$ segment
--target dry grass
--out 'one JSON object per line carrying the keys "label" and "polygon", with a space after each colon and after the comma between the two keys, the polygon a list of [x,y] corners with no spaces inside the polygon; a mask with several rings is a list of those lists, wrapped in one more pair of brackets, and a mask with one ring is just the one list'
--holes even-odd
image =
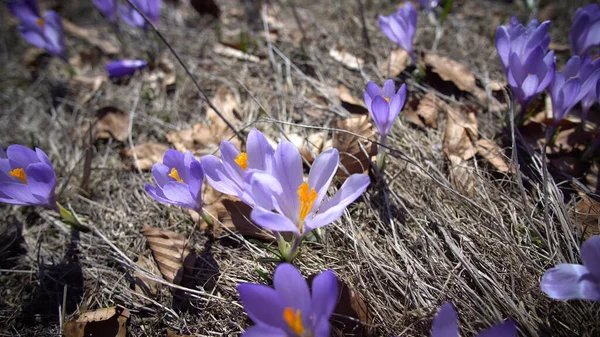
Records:
{"label": "dry grass", "polygon": [[[131,309],[130,336],[164,336],[166,328],[199,336],[237,336],[249,323],[240,305],[235,288],[239,282],[261,282],[255,267],[271,274],[273,266],[254,262],[267,254],[264,248],[233,233],[214,242],[180,209],[156,203],[142,188],[151,175],[123,169],[119,153],[130,144],[111,141],[95,143],[90,193],[79,189],[85,150],[77,130],[80,125],[93,120],[93,110],[110,104],[129,112],[135,106],[132,137],[135,144],[151,140],[167,143],[166,132],[185,128],[204,119],[205,106],[188,77],[178,68],[178,81],[175,93],[153,92],[142,86],[139,75],[127,84],[109,84],[82,107],[68,95],[62,97],[61,104],[53,105],[67,78],[63,65],[54,59],[32,78],[19,57],[26,47],[12,26],[2,30],[0,105],[0,144],[20,143],[45,149],[57,169],[59,198],[85,217],[92,233],[71,232],[49,210],[1,206],[0,215],[7,220],[0,226],[0,313],[4,335],[59,335],[59,305],[66,298],[66,313],[120,305]],[[521,162],[532,174],[499,176],[474,159],[469,164],[477,192],[467,199],[450,186],[446,161],[441,150],[444,122],[440,130],[420,130],[398,121],[389,139],[390,151],[384,184],[374,186],[335,223],[324,230],[322,242],[307,244],[296,263],[306,275],[332,268],[339,278],[359,291],[368,303],[378,335],[427,336],[431,318],[443,301],[452,301],[459,309],[462,331],[467,337],[509,316],[518,322],[524,336],[591,336],[600,334],[599,306],[583,302],[558,303],[543,296],[538,284],[543,271],[558,262],[577,262],[580,238],[568,215],[572,205],[566,204],[558,185],[548,181],[549,203],[544,206],[540,160],[537,156]],[[392,48],[376,27],[376,13],[391,13],[395,7],[387,1],[366,1],[365,15],[372,47],[364,48],[356,2],[304,1],[298,12],[306,36],[304,52],[284,37],[269,47],[258,35],[263,28],[259,23],[254,34],[257,44],[249,51],[263,59],[259,64],[247,63],[211,54],[216,22],[168,5],[162,16],[161,29],[210,95],[219,86],[225,86],[239,97],[239,109],[248,127],[255,126],[277,141],[290,132],[308,134],[307,125],[328,127],[334,119],[348,115],[327,89],[343,82],[358,98],[367,80],[383,81],[377,67]],[[456,10],[444,26],[442,38],[435,44],[435,30],[421,14],[416,42],[421,51],[436,45],[436,51],[471,66],[480,78],[499,79],[503,77],[491,40],[500,17],[524,10],[515,5],[491,0],[479,6],[469,1],[455,1]],[[199,257],[192,289],[182,301],[181,291],[163,281],[158,296],[148,305],[131,287],[138,255],[151,256],[140,230],[144,224],[171,229],[186,236]],[[87,1],[60,12],[79,25],[96,27],[110,38],[110,30]],[[143,33],[124,29],[124,56],[137,57],[157,45]],[[330,47],[337,44],[368,60],[360,72],[348,70],[327,56]],[[481,135],[492,139],[501,129],[502,117],[481,108],[477,111]],[[406,73],[401,75],[413,96],[433,89]],[[296,27],[292,10],[287,2],[279,7],[277,17],[289,29]],[[223,29],[251,30],[243,18],[231,16]],[[88,47],[79,40],[67,41],[71,56]],[[316,106],[310,98],[318,94],[328,98],[326,106]],[[223,9],[240,7],[238,1],[221,1]],[[446,100],[466,104],[468,99],[443,96]],[[101,62],[87,71],[101,73]],[[553,36],[566,33],[552,30]],[[319,115],[305,113],[317,110]]]}

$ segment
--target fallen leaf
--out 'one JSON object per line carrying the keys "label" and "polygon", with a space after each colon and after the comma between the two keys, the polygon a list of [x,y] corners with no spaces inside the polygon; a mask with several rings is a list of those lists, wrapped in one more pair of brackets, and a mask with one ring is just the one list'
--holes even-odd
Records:
{"label": "fallen leaf", "polygon": [[221,11],[219,7],[214,1],[215,0],[191,0],[190,3],[195,10],[200,14],[208,14],[216,18],[220,17]]}
{"label": "fallen leaf", "polygon": [[410,58],[409,54],[403,49],[394,49],[390,54],[379,68],[379,69],[382,74],[387,74],[386,78],[392,78],[396,77],[402,73],[406,68],[408,61]]}
{"label": "fallen leaf", "polygon": [[129,114],[126,113],[114,107],[105,107],[96,111],[97,120],[93,127],[92,132],[94,139],[104,139],[113,138],[121,142],[125,142],[127,140],[129,133]]}
{"label": "fallen leaf", "polygon": [[230,221],[233,226],[241,235],[254,237],[266,241],[274,241],[274,236],[267,231],[253,223],[250,219],[250,213],[253,209],[242,201],[236,201],[228,199],[225,199],[221,201],[231,218],[225,219],[227,223]]}
{"label": "fallen leaf", "polygon": [[325,141],[327,137],[327,132],[325,131],[318,132],[312,133],[307,137],[303,137],[298,134],[290,134],[286,136],[292,144],[294,144],[304,158],[311,164],[322,151],[324,149]]}
{"label": "fallen leaf", "polygon": [[364,65],[364,60],[353,55],[337,47],[330,48],[329,54],[335,61],[342,63],[346,67],[351,70],[360,70]]}
{"label": "fallen leaf", "polygon": [[214,53],[222,56],[239,59],[245,61],[256,63],[260,62],[260,58],[254,55],[249,54],[241,51],[237,49],[217,43],[214,47],[213,50]]}
{"label": "fallen leaf", "polygon": [[438,125],[438,106],[435,101],[439,101],[431,91],[418,101],[418,106],[415,110],[414,106],[417,100],[410,100],[404,112],[404,117],[407,121],[420,127],[429,127],[437,129]]}
{"label": "fallen leaf", "polygon": [[504,173],[508,173],[510,171],[515,172],[513,167],[511,171],[511,167],[507,162],[504,155],[503,156],[502,151],[496,143],[487,139],[481,138],[476,142],[477,149],[477,153],[493,166],[500,172]]}
{"label": "fallen leaf", "polygon": [[342,84],[339,84],[337,90],[338,95],[340,99],[342,106],[352,114],[368,114],[368,110],[365,105],[363,100],[357,100],[351,93],[347,87]]}
{"label": "fallen leaf", "polygon": [[594,235],[600,235],[600,203],[583,192],[578,192],[581,198],[576,204],[575,208],[570,210],[569,215],[572,222],[578,226],[586,239]]}
{"label": "fallen leaf", "polygon": [[[355,134],[369,139],[373,139],[375,134],[368,115],[361,115],[350,118],[339,120],[334,123],[334,128],[348,132],[334,130],[332,137],[332,146],[338,149],[340,154],[340,167],[335,175],[342,177],[346,177],[351,174],[358,173],[363,173],[369,169],[370,165],[370,159],[377,155],[377,147],[375,143],[365,140],[354,135]],[[361,149],[361,144],[365,151]]]}
{"label": "fallen leaf", "polygon": [[[135,275],[135,292],[143,295],[150,298],[155,298],[158,292],[158,284],[154,281],[146,277],[144,273],[136,270]],[[148,271],[155,276],[160,277],[157,267],[155,263],[151,258],[147,257],[141,252],[138,256],[137,264],[142,268]],[[142,299],[145,304],[148,304],[149,302]]]}
{"label": "fallen leaf", "polygon": [[148,143],[137,144],[133,149],[130,147],[125,148],[121,153],[124,165],[129,168],[134,169],[136,168],[136,158],[140,170],[150,170],[155,163],[161,163],[165,152],[170,148],[164,144],[152,142],[146,142]]}
{"label": "fallen leaf", "polygon": [[159,269],[166,281],[179,285],[183,276],[183,271],[184,267],[193,266],[195,262],[195,254],[190,254],[192,251],[186,239],[182,235],[169,230],[158,228],[154,228],[147,225],[143,226],[142,233],[146,238]]}
{"label": "fallen leaf", "polygon": [[125,337],[127,334],[127,328],[126,324],[130,314],[129,310],[125,308],[110,307],[94,311],[86,312],[81,314],[67,321],[64,326],[63,331],[65,337],[94,337],[98,336],[109,337]]}
{"label": "fallen leaf", "polygon": [[469,68],[449,58],[435,54],[430,53],[426,53],[424,60],[427,65],[431,67],[433,72],[437,73],[443,80],[453,82],[460,90],[468,92],[473,92],[477,89],[475,77]]}
{"label": "fallen leaf", "polygon": [[113,44],[109,41],[99,36],[98,31],[94,29],[88,29],[80,27],[71,22],[63,17],[62,22],[64,28],[67,33],[83,40],[94,46],[99,48],[104,54],[109,55],[118,54],[120,51],[120,47]]}
{"label": "fallen leaf", "polygon": [[473,157],[476,152],[476,149],[472,142],[479,138],[478,131],[477,120],[474,112],[470,111],[458,111],[444,102],[441,106],[443,107],[447,114],[446,127],[443,142],[443,151],[447,157],[456,156],[464,160],[468,160]]}
{"label": "fallen leaf", "polygon": [[[219,87],[210,101],[215,108],[217,108],[224,118],[234,125],[239,124],[240,121],[236,112],[238,106],[238,102],[235,96],[231,91],[224,87]],[[206,114],[207,119],[211,121],[214,124],[220,125],[222,129],[228,129],[228,127],[223,120],[212,108],[208,107]]]}
{"label": "fallen leaf", "polygon": [[448,158],[450,162],[449,175],[452,186],[460,193],[467,196],[472,197],[475,195],[475,178],[473,174],[473,169],[467,161],[458,156],[450,155]]}
{"label": "fallen leaf", "polygon": [[106,76],[98,75],[100,76],[85,76],[79,75],[74,77],[69,80],[69,86],[71,94],[75,96],[75,100],[78,104],[82,105],[88,102],[96,93],[102,86],[108,80]]}

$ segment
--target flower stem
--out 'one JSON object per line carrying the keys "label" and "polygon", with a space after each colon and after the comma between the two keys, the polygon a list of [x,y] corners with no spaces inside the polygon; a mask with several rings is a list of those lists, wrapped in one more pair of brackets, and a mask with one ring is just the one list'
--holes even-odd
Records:
{"label": "flower stem", "polygon": [[73,210],[64,208],[59,202],[56,203],[59,209],[59,214],[61,215],[63,222],[67,224],[73,228],[84,232],[89,232],[90,230],[77,219]]}
{"label": "flower stem", "polygon": [[376,162],[378,170],[383,173],[385,165],[385,161],[387,154],[386,152],[380,151],[378,151]]}

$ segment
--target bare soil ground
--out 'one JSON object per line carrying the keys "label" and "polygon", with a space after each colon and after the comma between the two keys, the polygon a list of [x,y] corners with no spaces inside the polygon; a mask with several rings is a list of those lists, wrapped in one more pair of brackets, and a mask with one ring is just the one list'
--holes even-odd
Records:
{"label": "bare soil ground", "polygon": [[[185,210],[156,203],[142,188],[152,180],[150,174],[122,165],[122,150],[151,140],[168,145],[167,134],[206,121],[207,106],[190,79],[153,34],[121,26],[118,31],[109,26],[89,1],[41,1],[42,8],[56,7],[61,16],[122,48],[117,58],[145,58],[149,52],[165,56],[176,66],[176,86],[167,91],[148,78],[152,70],[120,82],[107,82],[84,103],[78,98],[90,89],[70,84],[68,68],[58,59],[38,59],[38,64],[27,66],[25,54],[29,47],[19,35],[4,5],[0,11],[0,145],[19,143],[44,149],[53,162],[59,180],[57,191],[60,200],[82,215],[93,231],[87,234],[71,230],[47,210],[0,205],[0,241],[0,332],[12,336],[59,336],[62,322],[77,313],[118,305],[130,309],[129,336],[165,336],[167,329],[196,336],[238,336],[250,323],[239,302],[235,286],[240,282],[263,282],[255,268],[271,275],[274,265],[255,262],[268,254],[260,245],[233,232],[215,240],[197,225]],[[569,214],[574,206],[553,181],[548,182],[549,202],[544,206],[539,156],[529,159],[528,174],[498,174],[477,156],[467,164],[475,187],[473,195],[463,197],[449,181],[449,165],[442,151],[445,115],[440,116],[439,130],[417,128],[402,120],[396,122],[388,142],[390,150],[384,181],[375,184],[334,224],[327,227],[320,241],[306,245],[296,263],[306,276],[329,268],[364,299],[370,313],[367,324],[380,336],[427,336],[432,318],[442,302],[453,301],[459,312],[462,335],[469,336],[509,317],[517,321],[522,336],[600,336],[599,306],[585,302],[555,302],[540,292],[539,281],[543,271],[559,262],[577,263],[581,235]],[[329,90],[343,83],[359,101],[368,79],[382,84],[387,75],[378,69],[394,47],[378,29],[377,14],[390,14],[398,8],[398,1],[362,0],[369,43],[364,38],[358,1],[273,1],[265,11],[274,19],[266,23],[277,30],[268,44],[259,15],[249,19],[244,1],[221,0],[222,23],[194,12],[185,1],[164,3],[159,28],[211,98],[220,86],[234,94],[242,121],[237,128],[245,132],[256,126],[276,142],[290,134],[307,136],[313,132],[308,126],[331,127],[334,121],[351,115]],[[456,0],[436,42],[436,28],[420,11],[415,44],[417,52],[435,52],[467,65],[481,82],[505,80],[493,43],[496,26],[516,14],[522,22],[531,17],[521,2]],[[198,256],[187,292],[163,284],[150,302],[133,289],[138,257],[152,257],[141,230],[144,225],[170,229],[185,236]],[[395,80],[407,84],[411,98],[435,91],[444,102],[475,107],[481,137],[492,139],[502,135],[505,111],[493,112],[472,96],[447,93],[412,73],[410,67]],[[109,106],[116,107],[132,117],[125,141],[111,139],[94,141],[89,188],[81,189],[86,149],[84,126],[95,120],[95,110]],[[67,48],[74,67],[84,75],[103,74],[103,63],[110,59],[93,48],[88,40],[67,35]],[[572,14],[584,1],[541,4],[540,16],[553,19],[551,33],[554,43],[565,44]],[[260,58],[256,63],[213,53],[219,35],[239,40],[240,32],[249,39],[247,52]],[[339,46],[366,61],[360,70],[349,69],[328,55],[333,46]],[[199,151],[210,154],[217,148],[211,147]]]}

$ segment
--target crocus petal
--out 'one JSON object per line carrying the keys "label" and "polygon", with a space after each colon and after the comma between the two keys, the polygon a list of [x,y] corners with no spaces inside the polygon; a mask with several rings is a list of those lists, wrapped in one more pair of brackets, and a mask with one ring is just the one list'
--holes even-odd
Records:
{"label": "crocus petal", "polygon": [[390,98],[395,95],[395,85],[393,80],[389,79],[385,81],[382,90],[382,95],[385,97]]}
{"label": "crocus petal", "polygon": [[499,56],[505,68],[507,68],[509,64],[510,42],[507,30],[507,28],[503,26],[498,26],[496,32],[495,39],[496,49]]}
{"label": "crocus petal", "polygon": [[322,317],[327,321],[332,314],[338,302],[338,281],[333,271],[327,270],[318,275],[313,279],[312,286],[312,311],[315,317]]}
{"label": "crocus petal", "polygon": [[582,46],[584,46],[583,54],[587,53],[595,47],[600,45],[600,19],[597,19],[596,22],[589,26],[587,34],[585,38],[582,42]]}
{"label": "crocus petal", "polygon": [[240,165],[235,162],[235,160],[241,153],[237,147],[228,141],[222,141],[220,145],[220,149],[222,161],[225,168],[230,176],[231,179],[241,184],[243,181],[242,177],[244,173]]}
{"label": "crocus petal", "polygon": [[183,183],[177,182],[168,182],[163,188],[163,192],[166,197],[174,203],[180,206],[187,207],[193,209],[198,210],[197,202],[192,196],[189,189],[188,185]]}
{"label": "crocus petal", "polygon": [[144,60],[121,60],[117,61],[110,62],[105,65],[105,68],[111,78],[118,78],[134,74],[135,72],[144,68],[147,66],[147,62]]}
{"label": "crocus petal", "polygon": [[190,164],[189,177],[188,183],[189,190],[192,195],[192,197],[196,200],[196,204],[201,205],[201,192],[204,176],[203,170],[200,162],[194,159]]}
{"label": "crocus petal", "polygon": [[541,289],[545,293],[551,298],[559,300],[575,299],[600,300],[600,292],[597,285],[583,277],[589,274],[589,270],[585,266],[574,264],[560,264],[545,272],[540,283]]}
{"label": "crocus petal", "polygon": [[283,192],[283,188],[279,182],[273,175],[260,171],[255,171],[250,173],[246,176],[244,189],[250,193],[256,205],[250,205],[253,206],[257,206],[269,210],[276,210],[280,212],[282,211],[276,200],[277,198],[278,200]]}
{"label": "crocus petal", "polygon": [[371,105],[371,109],[372,117],[380,133],[380,134],[384,135],[387,128],[387,123],[389,112],[389,104],[382,96],[376,96],[372,101]]}
{"label": "crocus petal", "polygon": [[162,189],[150,184],[145,184],[145,189],[148,194],[153,198],[158,201],[167,204],[175,204],[172,200],[168,199],[164,194]]}
{"label": "crocus petal", "polygon": [[50,10],[45,12],[44,18],[45,26],[44,32],[47,43],[45,49],[51,54],[59,57],[66,61],[67,61],[67,57],[65,52],[64,37],[64,30],[60,16],[55,12]]}
{"label": "crocus petal", "polygon": [[390,26],[390,18],[385,17],[379,14],[378,18],[378,22],[381,29],[384,34],[393,42],[397,44],[399,44],[399,40],[398,39],[395,35],[391,27]]}
{"label": "crocus petal", "polygon": [[381,91],[378,85],[375,83],[371,81],[369,81],[366,87],[366,92],[371,99],[372,99],[377,96],[379,96],[381,95]]}
{"label": "crocus petal", "polygon": [[299,235],[300,233],[298,229],[294,223],[287,217],[281,214],[270,211],[261,207],[255,207],[252,211],[250,215],[251,220],[261,227],[277,232],[293,232]]}
{"label": "crocus petal", "polygon": [[285,306],[285,302],[275,290],[267,286],[254,284],[239,284],[237,287],[238,292],[243,305],[249,317],[256,323],[260,325],[267,325],[273,327],[283,328],[286,324],[283,318],[283,313]]}
{"label": "crocus petal", "polygon": [[280,203],[286,216],[290,218],[293,223],[299,222],[299,216],[300,206],[297,192],[299,187],[303,182],[303,175],[302,160],[299,151],[294,145],[287,141],[281,141],[275,152],[275,176],[281,184],[283,190],[281,202]]}
{"label": "crocus petal", "polygon": [[456,312],[451,303],[444,303],[436,315],[433,320],[431,331],[431,337],[458,337],[459,333],[458,320]]}
{"label": "crocus petal", "polygon": [[273,147],[269,143],[265,136],[261,132],[256,129],[252,129],[249,134],[247,140],[248,167],[254,169],[272,172],[274,152]]}
{"label": "crocus petal", "polygon": [[275,289],[280,296],[284,301],[286,307],[290,307],[296,310],[300,310],[302,314],[310,315],[311,311],[311,301],[310,292],[306,280],[294,266],[288,263],[282,263],[277,268],[274,274],[273,283]]}
{"label": "crocus petal", "polygon": [[506,320],[508,321],[503,322],[492,327],[479,333],[476,337],[517,337],[517,332],[516,327],[514,322],[510,320]]}
{"label": "crocus petal", "polygon": [[30,44],[39,48],[45,49],[46,45],[46,41],[43,34],[38,30],[36,29],[32,29],[28,26],[20,25],[19,24],[18,29],[21,33],[27,42],[31,43]]}
{"label": "crocus petal", "polygon": [[325,196],[328,188],[337,170],[339,163],[339,153],[337,149],[328,149],[320,154],[315,160],[308,175],[308,183],[310,187],[315,189],[318,195],[313,204],[319,206]]}
{"label": "crocus petal", "polygon": [[574,54],[567,62],[562,72],[563,76],[567,79],[571,78],[576,76],[581,66],[581,60],[579,56],[575,55]]}
{"label": "crocus petal", "polygon": [[186,180],[183,175],[188,171],[184,164],[184,154],[176,150],[172,149],[168,149],[165,153],[163,157],[163,164],[170,168],[175,168],[178,172],[181,179]]}
{"label": "crocus petal", "polygon": [[523,83],[521,87],[523,91],[525,97],[532,97],[537,94],[538,84],[539,86],[539,80],[537,76],[533,74],[528,76],[527,76]]}
{"label": "crocus petal", "polygon": [[201,158],[201,164],[208,183],[216,190],[222,193],[230,195],[234,195],[239,197],[242,193],[241,185],[237,181],[232,179],[221,161],[216,157],[212,155],[208,155]]}
{"label": "crocus petal", "polygon": [[593,236],[584,242],[581,247],[581,257],[585,267],[595,276],[600,280],[600,236],[596,235],[597,236]]}
{"label": "crocus petal", "polygon": [[313,328],[313,333],[314,337],[329,337],[331,336],[330,332],[331,328],[330,326],[329,319],[321,318],[316,323]]}
{"label": "crocus petal", "polygon": [[169,176],[171,169],[167,166],[163,164],[157,163],[153,165],[151,170],[152,176],[156,184],[162,188],[165,184],[171,181],[173,181],[173,178],[169,177]]}
{"label": "crocus petal", "polygon": [[30,164],[35,163],[40,161],[35,151],[31,149],[24,146],[17,144],[15,144],[8,147],[6,151],[6,154],[10,161],[13,168],[26,168]]}
{"label": "crocus petal", "polygon": [[283,330],[279,328],[274,328],[269,326],[263,325],[255,325],[245,330],[241,337],[287,337],[287,333]]}
{"label": "crocus petal", "polygon": [[29,188],[31,193],[39,199],[42,204],[53,207],[54,199],[54,191],[56,180],[56,176],[54,170],[48,165],[44,163],[35,163],[29,165],[25,170],[27,178],[27,185]]}
{"label": "crocus petal", "polygon": [[32,194],[28,186],[24,184],[20,183],[12,182],[2,182],[0,185],[0,192],[3,196],[0,197],[0,202],[18,205],[34,205],[39,204],[39,200]]}

